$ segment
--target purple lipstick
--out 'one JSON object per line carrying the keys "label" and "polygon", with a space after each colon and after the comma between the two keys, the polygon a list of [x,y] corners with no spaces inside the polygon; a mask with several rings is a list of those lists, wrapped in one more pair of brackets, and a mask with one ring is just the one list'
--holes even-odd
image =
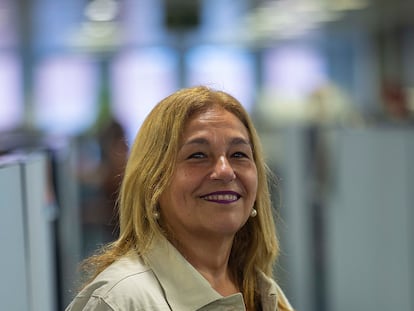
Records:
{"label": "purple lipstick", "polygon": [[204,200],[211,202],[223,204],[229,204],[234,202],[238,200],[241,196],[241,195],[236,192],[232,191],[220,191],[211,193],[208,194],[200,197]]}

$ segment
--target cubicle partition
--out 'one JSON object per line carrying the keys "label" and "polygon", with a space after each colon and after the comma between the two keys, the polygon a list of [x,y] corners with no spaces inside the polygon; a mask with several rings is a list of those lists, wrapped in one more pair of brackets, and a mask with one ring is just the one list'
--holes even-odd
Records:
{"label": "cubicle partition", "polygon": [[280,213],[284,222],[281,226],[282,256],[285,289],[293,304],[298,310],[319,311],[342,311],[349,310],[382,311],[391,310],[410,311],[414,309],[414,128],[407,126],[389,126],[365,128],[343,128],[327,127],[313,128],[303,127],[289,128],[282,131],[283,142],[280,146],[285,154],[281,164],[283,203]]}
{"label": "cubicle partition", "polygon": [[8,156],[0,161],[0,206],[2,212],[0,230],[0,245],[3,253],[1,257],[0,272],[2,276],[0,283],[2,307],[7,310],[53,311],[57,309],[56,302],[57,285],[55,275],[55,258],[53,226],[54,216],[54,207],[50,198],[50,189],[48,185],[48,162],[47,155],[43,153],[32,153],[34,154]]}
{"label": "cubicle partition", "polygon": [[12,157],[7,157],[0,160],[0,208],[1,212],[0,223],[0,248],[2,251],[0,258],[0,273],[1,277],[0,286],[0,301],[4,310],[28,310],[31,303],[30,294],[30,286],[28,281],[30,278],[28,260],[29,252],[27,247],[28,243],[28,235],[26,231],[26,212],[24,194],[23,170],[19,159]]}
{"label": "cubicle partition", "polygon": [[55,311],[64,307],[72,296],[71,290],[76,276],[76,266],[79,262],[80,252],[79,220],[77,214],[76,196],[71,196],[75,191],[75,181],[68,177],[70,173],[71,149],[59,148],[55,150],[45,150],[33,152],[17,153],[0,157],[0,209],[2,213],[0,220],[0,248],[2,252],[0,259],[0,294],[1,308],[5,310]]}
{"label": "cubicle partition", "polygon": [[21,162],[25,216],[27,240],[26,245],[28,251],[27,256],[28,264],[31,311],[57,310],[57,288],[56,280],[55,237],[53,225],[56,220],[57,214],[57,208],[55,204],[54,194],[50,176],[50,163],[47,154],[43,153],[33,153],[25,156]]}
{"label": "cubicle partition", "polygon": [[373,129],[356,129],[337,132],[335,144],[335,183],[328,201],[326,213],[326,282],[327,310],[332,311],[358,310],[375,311],[390,310],[409,311],[414,310],[414,181],[414,129],[407,127],[385,127]]}

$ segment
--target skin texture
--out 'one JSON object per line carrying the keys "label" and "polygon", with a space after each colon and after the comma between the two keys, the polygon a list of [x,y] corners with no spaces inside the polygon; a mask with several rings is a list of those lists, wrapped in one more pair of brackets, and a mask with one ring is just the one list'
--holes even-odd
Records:
{"label": "skin texture", "polygon": [[[249,218],[257,194],[257,172],[247,130],[237,117],[222,108],[216,107],[194,116],[189,121],[183,133],[175,170],[171,183],[160,199],[161,224],[172,237],[171,241],[183,254],[211,283],[226,284],[231,288],[233,283],[227,272],[227,264],[234,236]],[[233,288],[229,293],[236,292],[238,288]]]}

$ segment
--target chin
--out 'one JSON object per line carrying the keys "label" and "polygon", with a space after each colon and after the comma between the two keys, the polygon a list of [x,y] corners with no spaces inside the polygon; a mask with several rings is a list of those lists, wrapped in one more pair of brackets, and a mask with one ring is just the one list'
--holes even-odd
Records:
{"label": "chin", "polygon": [[244,223],[237,222],[239,223],[230,223],[220,224],[222,225],[216,224],[216,225],[213,230],[215,232],[224,236],[234,235],[243,227]]}

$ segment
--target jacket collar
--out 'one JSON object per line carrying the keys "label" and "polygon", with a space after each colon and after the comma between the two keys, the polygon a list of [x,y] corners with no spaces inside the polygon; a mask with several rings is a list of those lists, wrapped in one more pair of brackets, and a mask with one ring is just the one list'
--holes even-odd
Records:
{"label": "jacket collar", "polygon": [[[223,298],[219,293],[214,290],[206,279],[190,264],[184,258],[166,239],[160,239],[155,241],[151,250],[146,256],[148,260],[148,264],[152,269],[164,291],[168,302],[173,310],[197,310],[210,303]],[[238,294],[242,300],[241,294]]]}
{"label": "jacket collar", "polygon": [[[214,290],[206,279],[189,263],[167,239],[157,239],[154,243],[152,248],[146,256],[146,262],[150,266],[163,289],[167,300],[172,310],[180,310],[184,311],[191,310],[197,310],[215,301],[220,300],[224,303],[244,305],[243,298],[240,293],[224,297]],[[276,283],[262,272],[258,270],[258,285],[262,298],[263,311],[273,311],[277,309],[277,298],[279,291]]]}

